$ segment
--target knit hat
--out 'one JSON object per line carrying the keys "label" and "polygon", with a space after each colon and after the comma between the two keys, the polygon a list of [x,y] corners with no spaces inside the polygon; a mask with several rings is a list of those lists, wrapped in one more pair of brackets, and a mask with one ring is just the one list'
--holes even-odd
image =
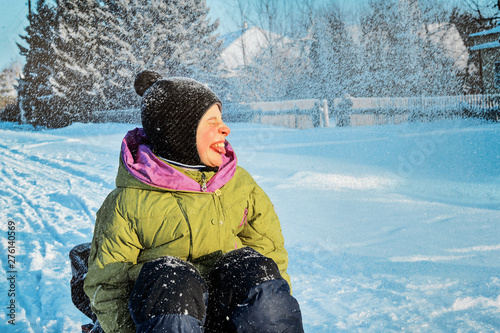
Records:
{"label": "knit hat", "polygon": [[142,71],[135,78],[134,87],[138,95],[142,96],[141,109],[141,118],[144,131],[151,143],[154,153],[163,158],[190,166],[203,165],[197,150],[196,138],[197,128],[202,117],[209,108],[215,104],[221,105],[220,99],[205,85],[193,79],[176,77],[164,79],[158,73],[150,71]]}

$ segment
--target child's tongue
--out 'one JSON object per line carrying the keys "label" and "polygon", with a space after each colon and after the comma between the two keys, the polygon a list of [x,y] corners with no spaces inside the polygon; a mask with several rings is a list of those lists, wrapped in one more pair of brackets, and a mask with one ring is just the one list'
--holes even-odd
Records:
{"label": "child's tongue", "polygon": [[217,152],[221,154],[225,154],[226,152],[225,148],[226,147],[222,146],[215,144],[216,145],[211,145],[211,149],[212,149]]}

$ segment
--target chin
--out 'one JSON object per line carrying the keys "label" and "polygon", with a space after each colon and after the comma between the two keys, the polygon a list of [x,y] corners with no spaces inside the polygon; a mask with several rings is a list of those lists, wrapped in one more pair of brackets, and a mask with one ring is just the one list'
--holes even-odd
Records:
{"label": "chin", "polygon": [[206,161],[209,163],[203,163],[206,165],[210,167],[220,167],[222,164],[222,156],[210,159],[210,161]]}
{"label": "chin", "polygon": [[221,163],[212,163],[209,165],[207,166],[214,167],[220,167],[222,165],[222,161]]}

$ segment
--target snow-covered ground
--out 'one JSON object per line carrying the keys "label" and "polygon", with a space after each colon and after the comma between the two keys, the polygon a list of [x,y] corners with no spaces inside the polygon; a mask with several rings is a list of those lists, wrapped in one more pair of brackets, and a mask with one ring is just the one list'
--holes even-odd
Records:
{"label": "snow-covered ground", "polygon": [[[301,304],[306,332],[500,332],[500,125],[464,120],[351,128],[322,128],[298,130],[251,124],[229,124],[232,130],[229,140],[236,150],[240,164],[251,173],[272,199],[280,217],[290,258],[289,272],[292,278],[294,294]],[[71,276],[68,252],[74,245],[91,240],[96,211],[109,191],[113,189],[120,142],[126,131],[134,126],[121,124],[75,124],[65,129],[33,131],[5,122],[0,127],[0,228],[2,244],[0,276],[0,332],[78,332],[80,324],[90,322],[71,303],[69,284]],[[15,280],[9,280],[7,231],[9,221],[15,221]],[[15,300],[15,326],[7,324],[11,298]],[[16,296],[8,296],[12,281]]]}

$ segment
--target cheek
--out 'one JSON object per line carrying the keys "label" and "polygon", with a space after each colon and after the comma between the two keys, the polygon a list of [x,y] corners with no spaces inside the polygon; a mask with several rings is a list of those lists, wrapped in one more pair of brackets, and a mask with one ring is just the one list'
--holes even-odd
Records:
{"label": "cheek", "polygon": [[198,150],[205,151],[208,149],[211,141],[211,134],[209,130],[204,130],[206,131],[200,131],[197,136],[197,142]]}

